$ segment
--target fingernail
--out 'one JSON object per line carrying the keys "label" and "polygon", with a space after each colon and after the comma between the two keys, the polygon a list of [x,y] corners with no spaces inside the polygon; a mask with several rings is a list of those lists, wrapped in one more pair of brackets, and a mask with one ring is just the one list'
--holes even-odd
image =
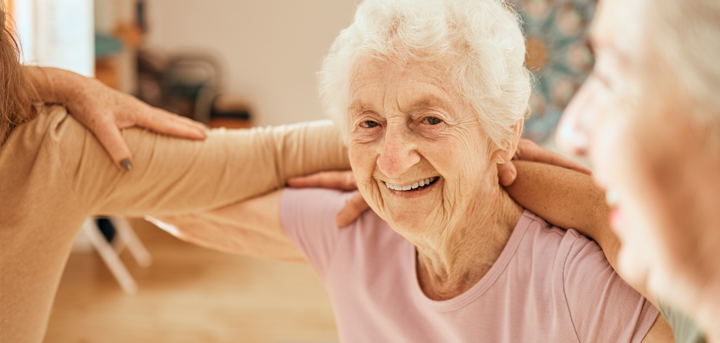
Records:
{"label": "fingernail", "polygon": [[500,182],[503,186],[507,186],[512,183],[514,176],[514,175],[513,171],[509,170],[507,170],[500,175]]}
{"label": "fingernail", "polygon": [[120,161],[120,165],[123,169],[127,171],[131,171],[133,167],[132,163],[129,158],[127,158]]}

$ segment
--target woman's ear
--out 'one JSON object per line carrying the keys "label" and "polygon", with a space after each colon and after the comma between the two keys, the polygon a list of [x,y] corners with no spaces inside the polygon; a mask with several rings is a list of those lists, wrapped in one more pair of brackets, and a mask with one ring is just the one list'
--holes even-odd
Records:
{"label": "woman's ear", "polygon": [[524,120],[520,119],[515,125],[513,129],[513,134],[509,139],[509,143],[506,149],[498,149],[493,152],[492,156],[491,161],[499,164],[503,164],[511,161],[515,154],[521,137],[524,125]]}

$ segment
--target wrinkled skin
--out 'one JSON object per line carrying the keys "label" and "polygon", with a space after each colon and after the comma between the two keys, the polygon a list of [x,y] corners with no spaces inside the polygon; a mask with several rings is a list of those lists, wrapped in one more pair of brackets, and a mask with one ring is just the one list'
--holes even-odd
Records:
{"label": "wrinkled skin", "polygon": [[[453,221],[470,217],[468,211],[478,210],[475,195],[496,192],[499,188],[493,186],[495,167],[490,155],[481,153],[490,149],[487,138],[478,119],[462,106],[451,90],[444,86],[435,69],[414,64],[399,66],[388,62],[369,60],[357,73],[350,92],[352,101],[350,117],[352,128],[348,145],[351,162],[360,190],[374,210],[397,230],[410,234],[425,234],[416,230],[462,225]],[[404,186],[431,177],[439,177],[439,181],[422,191],[429,194],[421,196],[404,196],[410,194],[387,189],[385,183]]]}
{"label": "wrinkled skin", "polygon": [[[453,91],[443,65],[435,63],[408,63],[403,65],[367,57],[357,62],[350,93],[349,121],[351,129],[348,146],[350,160],[360,192],[373,210],[393,228],[418,248],[421,284],[429,297],[450,298],[470,288],[489,268],[500,253],[522,211],[507,195],[498,183],[497,164],[510,161],[518,141],[521,124],[510,148],[505,150],[495,147],[484,132],[477,116],[468,109]],[[406,192],[389,189],[386,185],[405,186],[433,177],[438,180],[421,190]]]}

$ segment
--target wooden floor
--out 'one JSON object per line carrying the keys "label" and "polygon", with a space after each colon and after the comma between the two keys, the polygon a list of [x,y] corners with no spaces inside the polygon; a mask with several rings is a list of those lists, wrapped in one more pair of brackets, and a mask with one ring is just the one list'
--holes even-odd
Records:
{"label": "wooden floor", "polygon": [[47,343],[175,342],[179,343],[190,342],[337,342],[337,332],[328,295],[308,265],[274,262],[221,253],[182,242],[142,220],[131,220],[132,225],[153,256],[153,265],[146,269],[137,266],[127,252],[123,254],[123,260],[138,283],[139,289],[137,295],[128,295],[124,293],[96,253],[75,253],[71,255],[61,282],[45,339]]}

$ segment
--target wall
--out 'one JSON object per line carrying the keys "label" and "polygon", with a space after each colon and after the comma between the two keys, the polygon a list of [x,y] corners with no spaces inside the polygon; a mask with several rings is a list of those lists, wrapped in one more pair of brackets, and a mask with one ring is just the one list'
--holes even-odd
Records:
{"label": "wall", "polygon": [[350,25],[356,4],[355,0],[147,0],[149,32],[146,45],[166,51],[198,51],[214,53],[220,57],[226,73],[224,81],[228,91],[247,95],[255,101],[255,117],[257,125],[273,125],[319,119],[323,118],[317,95],[315,72],[319,69],[322,59],[339,31]]}

